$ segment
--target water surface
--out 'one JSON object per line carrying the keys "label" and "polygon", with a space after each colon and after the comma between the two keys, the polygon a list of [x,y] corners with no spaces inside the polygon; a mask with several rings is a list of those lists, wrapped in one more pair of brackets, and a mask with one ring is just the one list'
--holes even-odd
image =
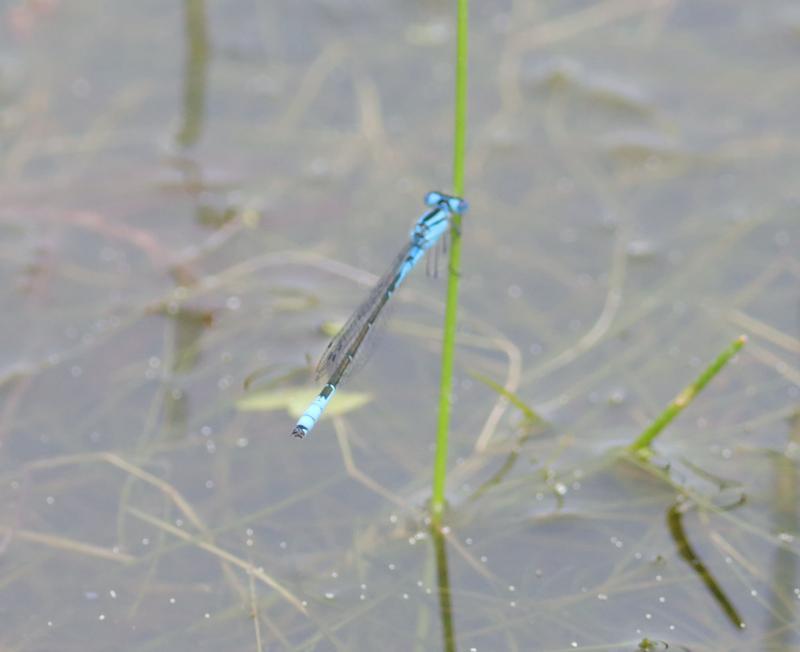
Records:
{"label": "water surface", "polygon": [[[470,119],[461,310],[446,538],[435,540],[424,524],[432,464],[444,282],[416,271],[397,296],[391,320],[364,368],[350,382],[306,442],[288,437],[299,408],[319,387],[310,381],[309,364],[325,347],[324,325],[343,320],[400,247],[430,188],[448,190],[451,165],[453,5],[434,1],[370,3],[358,0],[181,2],[7,1],[0,3],[0,645],[10,650],[638,650],[794,650],[799,646],[800,385],[798,132],[800,16],[791,0],[759,2],[652,0],[475,3],[472,9]],[[617,455],[710,360],[740,333],[750,337],[746,349],[662,435],[651,467]],[[486,376],[513,391],[546,421],[533,425],[475,376]],[[263,410],[241,409],[255,395]]]}

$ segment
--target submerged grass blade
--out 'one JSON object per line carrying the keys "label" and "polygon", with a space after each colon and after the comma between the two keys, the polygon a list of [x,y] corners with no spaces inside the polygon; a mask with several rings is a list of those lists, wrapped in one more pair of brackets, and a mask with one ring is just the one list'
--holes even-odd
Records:
{"label": "submerged grass blade", "polygon": [[296,609],[304,615],[308,613],[302,602],[287,589],[261,569],[208,541],[204,541],[173,525],[150,515],[134,507],[128,507],[128,512],[137,518],[177,537],[243,570],[275,591],[279,594]]}
{"label": "submerged grass blade", "polygon": [[[96,545],[79,541],[65,537],[27,530],[15,529],[0,525],[0,534],[8,537],[9,541],[15,539],[81,555],[103,559],[121,563],[132,563],[138,560],[135,556]],[[0,550],[4,547],[0,544]]]}
{"label": "submerged grass blade", "polygon": [[697,379],[676,396],[669,405],[640,435],[627,449],[632,453],[639,453],[647,449],[664,428],[685,409],[703,389],[741,349],[746,344],[747,336],[741,335],[708,366],[697,378]]}
{"label": "submerged grass blade", "polygon": [[510,391],[495,381],[484,375],[477,373],[471,373],[473,378],[486,385],[500,395],[507,399],[511,404],[522,412],[526,421],[532,424],[543,423],[544,419],[539,415],[516,394]]}

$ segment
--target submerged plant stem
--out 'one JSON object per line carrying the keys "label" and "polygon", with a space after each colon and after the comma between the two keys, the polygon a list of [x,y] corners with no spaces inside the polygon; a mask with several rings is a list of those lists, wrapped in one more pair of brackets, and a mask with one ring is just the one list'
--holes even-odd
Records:
{"label": "submerged plant stem", "polygon": [[[448,448],[448,439],[451,413],[452,383],[457,317],[461,246],[461,215],[454,215],[452,219],[450,252],[441,366],[438,421],[432,497],[431,502],[432,524],[436,527],[440,527],[445,505],[445,488]],[[457,0],[456,56],[453,165],[453,195],[464,197],[464,179],[467,113],[468,47],[468,0]]]}
{"label": "submerged plant stem", "polygon": [[631,453],[638,453],[646,449],[661,432],[703,389],[739,351],[748,339],[743,335],[738,338],[711,363],[697,378],[697,379],[676,396],[666,409],[652,422],[628,448]]}

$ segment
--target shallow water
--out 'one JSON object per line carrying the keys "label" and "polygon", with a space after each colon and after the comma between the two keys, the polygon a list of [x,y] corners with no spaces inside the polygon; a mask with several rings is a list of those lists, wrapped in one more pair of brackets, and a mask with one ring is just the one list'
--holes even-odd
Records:
{"label": "shallow water", "polygon": [[[800,15],[791,0],[759,2],[642,0],[555,3],[489,2],[472,7],[470,118],[460,322],[446,537],[437,541],[424,525],[432,464],[444,281],[415,271],[394,300],[393,315],[366,365],[335,398],[327,417],[304,442],[288,437],[296,418],[316,389],[308,370],[327,342],[324,326],[344,320],[401,245],[430,188],[448,190],[451,162],[453,3],[340,1],[203,2],[0,1],[0,595],[0,648],[12,650],[640,650],[792,650],[800,646],[800,512],[800,297],[798,164]],[[661,435],[650,466],[616,454],[740,333],[750,338],[744,350]],[[505,385],[546,421],[529,424],[476,375]]]}

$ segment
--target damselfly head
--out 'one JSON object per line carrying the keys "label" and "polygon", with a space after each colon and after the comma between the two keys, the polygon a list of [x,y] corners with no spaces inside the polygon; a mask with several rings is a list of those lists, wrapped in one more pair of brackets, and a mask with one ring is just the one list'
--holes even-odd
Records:
{"label": "damselfly head", "polygon": [[450,212],[461,214],[465,213],[468,209],[468,203],[463,199],[435,191],[430,191],[425,197],[425,203],[431,207],[446,205]]}

